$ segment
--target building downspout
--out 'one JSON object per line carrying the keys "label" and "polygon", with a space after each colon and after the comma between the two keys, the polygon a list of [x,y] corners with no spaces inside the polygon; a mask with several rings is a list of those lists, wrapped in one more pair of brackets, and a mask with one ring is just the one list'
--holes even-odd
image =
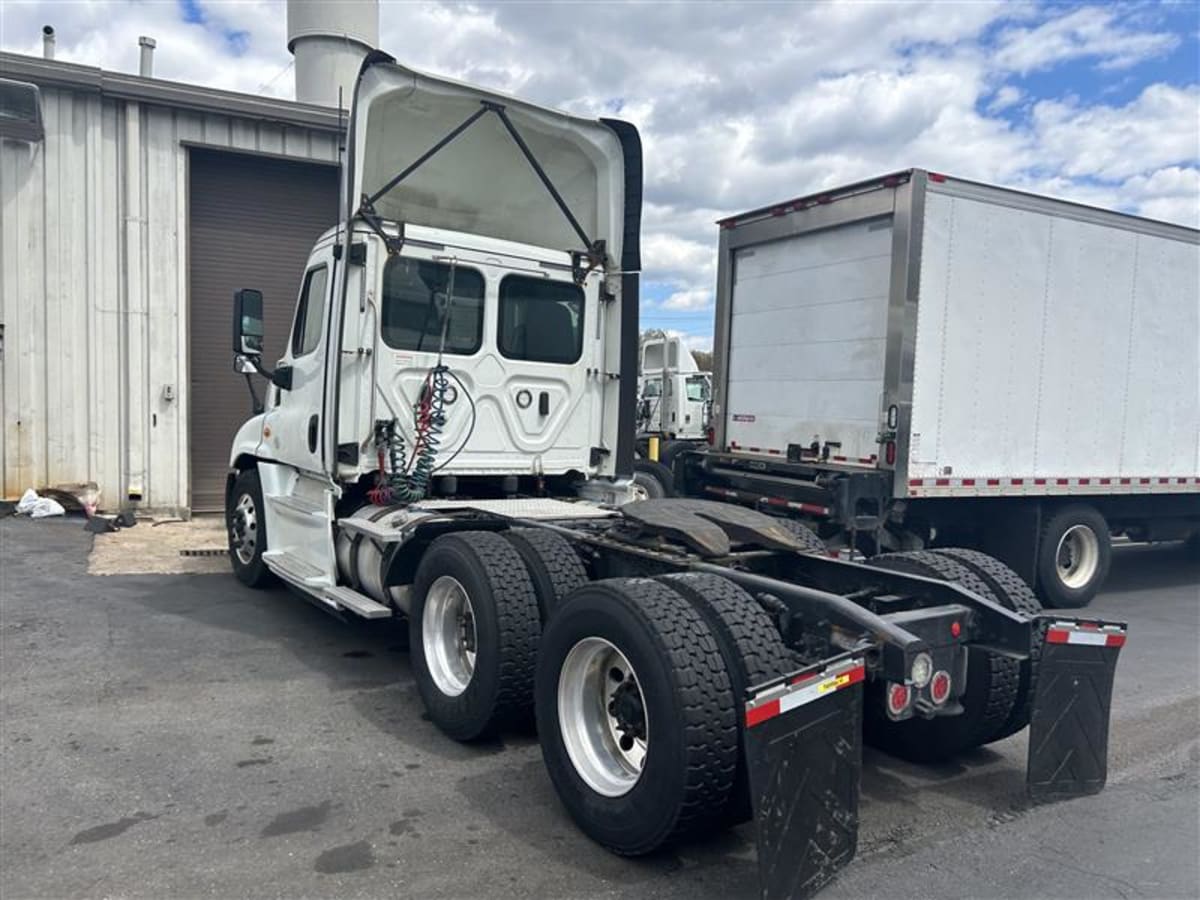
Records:
{"label": "building downspout", "polygon": [[125,443],[124,490],[120,500],[122,507],[140,502],[145,498],[145,474],[147,401],[146,395],[147,311],[145,259],[146,221],[143,205],[142,166],[141,104],[128,101],[125,106],[124,141],[124,216],[125,288],[121,331],[124,339],[123,394],[125,398],[124,423]]}

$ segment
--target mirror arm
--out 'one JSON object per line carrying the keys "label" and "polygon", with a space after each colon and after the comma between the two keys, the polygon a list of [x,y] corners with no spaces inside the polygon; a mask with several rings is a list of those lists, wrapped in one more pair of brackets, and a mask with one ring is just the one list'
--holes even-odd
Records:
{"label": "mirror arm", "polygon": [[259,415],[263,413],[265,409],[264,405],[257,393],[254,387],[250,373],[244,373],[248,389],[252,399],[252,415]]}

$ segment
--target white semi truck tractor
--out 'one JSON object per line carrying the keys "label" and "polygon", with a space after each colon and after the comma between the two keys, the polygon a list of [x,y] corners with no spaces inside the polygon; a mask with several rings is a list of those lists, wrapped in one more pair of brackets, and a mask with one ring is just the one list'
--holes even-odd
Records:
{"label": "white semi truck tractor", "polygon": [[708,441],[711,410],[711,373],[700,370],[693,355],[678,336],[663,336],[641,340],[639,360],[636,454],[633,477],[635,495],[640,499],[659,498],[673,494],[672,462],[675,456],[685,450],[698,448]]}
{"label": "white semi truck tractor", "polygon": [[733,501],[806,521],[834,548],[852,547],[867,554],[955,546],[985,551],[1015,568],[1052,608],[1085,606],[1108,573],[1112,534],[1140,541],[1200,540],[1200,231],[914,169],[731,216],[720,223],[714,362],[714,444],[689,457],[681,493]]}
{"label": "white semi truck tractor", "polygon": [[249,288],[236,295],[233,332],[238,371],[270,378],[266,401],[235,437],[227,486],[229,553],[235,576],[253,588],[279,581],[335,616],[408,620],[413,674],[429,717],[451,740],[470,741],[534,716],[549,778],[571,817],[597,842],[619,854],[642,854],[673,840],[754,818],[764,897],[803,897],[818,889],[855,855],[862,740],[914,759],[941,759],[1030,727],[1030,794],[1042,799],[1094,792],[1104,785],[1110,693],[1124,625],[1042,615],[1027,587],[1004,566],[981,554],[947,551],[891,555],[866,565],[829,558],[809,531],[734,505],[682,498],[628,502],[636,396],[641,150],[636,128],[620,121],[583,119],[405,68],[373,51],[358,75],[347,137],[342,219],[317,241],[303,274],[288,352],[269,370],[262,358],[262,296]]}

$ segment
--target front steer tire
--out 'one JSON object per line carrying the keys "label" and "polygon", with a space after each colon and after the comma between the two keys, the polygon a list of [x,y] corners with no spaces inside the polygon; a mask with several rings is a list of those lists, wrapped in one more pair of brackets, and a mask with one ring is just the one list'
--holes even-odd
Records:
{"label": "front steer tire", "polygon": [[255,589],[265,589],[278,581],[262,557],[268,546],[263,496],[259,474],[255,466],[240,472],[235,479],[227,501],[226,521],[230,560],[235,577],[244,584]]}
{"label": "front steer tire", "polygon": [[[590,583],[573,593],[549,622],[541,640],[536,677],[536,715],[544,762],[558,795],[581,830],[609,850],[622,855],[643,855],[680,836],[715,826],[729,798],[737,759],[738,730],[732,689],[716,640],[699,613],[670,587],[648,579],[612,579]],[[586,648],[590,638],[609,643],[625,657],[635,674],[647,725],[646,750],[637,779],[618,795],[601,793],[586,781],[567,748],[563,728],[574,728],[573,737],[586,732],[561,718],[560,679],[566,696],[570,680],[562,677],[565,663],[575,647]]]}
{"label": "front steer tire", "polygon": [[[450,737],[464,742],[491,736],[502,727],[528,719],[532,707],[534,666],[541,623],[533,585],[522,558],[506,539],[489,531],[449,533],[434,540],[424,555],[415,575],[409,619],[410,658],[418,690],[431,720]],[[427,610],[431,588],[438,584],[453,589],[452,581],[458,583],[469,599],[474,651],[474,661],[464,687],[456,694],[440,685],[434,671],[442,671],[435,656],[440,639]]]}

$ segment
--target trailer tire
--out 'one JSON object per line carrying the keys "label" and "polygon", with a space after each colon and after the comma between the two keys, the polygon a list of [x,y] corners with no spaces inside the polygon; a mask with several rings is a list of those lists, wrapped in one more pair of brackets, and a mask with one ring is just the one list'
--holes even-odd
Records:
{"label": "trailer tire", "polygon": [[[1008,609],[1033,617],[1041,615],[1044,609],[1037,597],[1026,582],[1012,569],[998,559],[976,550],[964,548],[939,548],[932,552],[952,558],[971,569],[989,584],[998,600]],[[1018,732],[1029,724],[1039,671],[1042,639],[1042,630],[1035,629],[1029,659],[1020,663],[1020,673],[1016,699],[1011,714],[1000,730],[988,739],[987,743],[995,742]]]}
{"label": "trailer tire", "polygon": [[[916,762],[933,762],[947,759],[984,744],[1005,725],[1013,710],[1019,684],[1019,665],[1009,658],[979,650],[968,650],[966,687],[960,699],[964,710],[961,714],[928,719],[916,718],[894,722],[883,716],[881,701],[867,702],[865,739],[888,753]],[[880,555],[867,560],[868,565],[959,583],[968,590],[997,603],[1001,602],[985,581],[961,563],[929,551],[908,551]]]}
{"label": "trailer tire", "polygon": [[787,530],[800,542],[806,546],[809,551],[823,555],[828,552],[824,543],[818,535],[812,529],[795,519],[780,517],[778,521]]}
{"label": "trailer tire", "polygon": [[641,495],[638,499],[660,499],[673,496],[673,474],[671,470],[661,463],[648,460],[636,460],[633,465],[633,481],[637,492],[639,488]]}
{"label": "trailer tire", "polygon": [[560,534],[542,528],[519,528],[501,532],[524,561],[532,582],[538,605],[541,622],[545,623],[571,592],[588,581],[587,573],[579,556],[571,544]]}
{"label": "trailer tire", "polygon": [[803,664],[792,650],[788,648],[771,618],[750,594],[726,578],[706,573],[686,573],[663,576],[655,579],[676,591],[698,611],[716,638],[730,681],[738,720],[739,750],[734,782],[723,816],[727,824],[735,825],[753,818],[752,798],[748,773],[740,739],[744,718],[741,713],[747,698],[748,689],[802,668]]}
{"label": "trailer tire", "polygon": [[1037,563],[1037,577],[1038,587],[1047,605],[1053,608],[1081,608],[1089,604],[1107,577],[1111,561],[1111,537],[1106,520],[1094,507],[1084,504],[1073,504],[1057,510],[1043,525],[1038,546]]}
{"label": "trailer tire", "polygon": [[410,614],[410,657],[417,687],[432,722],[455,740],[468,741],[491,735],[502,726],[528,718],[533,702],[533,677],[540,627],[537,599],[527,567],[513,545],[494,532],[476,531],[441,535],[427,548],[415,573]]}
{"label": "trailer tire", "polygon": [[[728,800],[737,761],[737,718],[729,678],[714,635],[699,613],[670,587],[648,579],[609,579],[586,584],[571,595],[547,624],[537,661],[536,714],[544,761],[557,793],[578,826],[595,841],[620,855],[642,855],[682,835],[713,825]],[[617,719],[608,713],[624,685],[634,685],[625,695],[624,726],[637,722],[640,709],[646,729],[640,766],[621,755],[639,750],[626,730],[616,739]],[[584,673],[600,673],[588,682]],[[607,687],[611,678],[620,688]],[[629,747],[618,746],[627,737]]]}
{"label": "trailer tire", "polygon": [[260,478],[256,466],[242,471],[236,476],[229,497],[226,513],[226,526],[231,564],[236,578],[250,588],[263,589],[276,583],[277,579],[267,566],[263,554],[267,548],[267,527],[264,514],[264,504]]}
{"label": "trailer tire", "polygon": [[678,440],[668,442],[663,450],[661,450],[659,456],[659,462],[669,470],[673,470],[675,458],[680,454],[694,449],[700,442],[689,440]]}

